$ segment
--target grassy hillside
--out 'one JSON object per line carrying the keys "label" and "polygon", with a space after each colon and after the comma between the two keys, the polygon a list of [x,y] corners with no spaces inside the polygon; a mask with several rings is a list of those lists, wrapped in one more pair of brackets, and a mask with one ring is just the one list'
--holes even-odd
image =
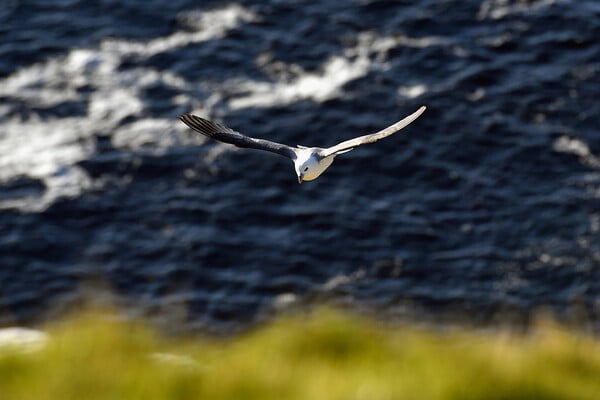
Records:
{"label": "grassy hillside", "polygon": [[47,328],[51,338],[42,349],[25,352],[7,348],[0,349],[0,399],[248,399],[516,399],[600,399],[600,342],[589,337],[566,332],[548,324],[540,325],[526,336],[503,333],[460,332],[442,333],[407,327],[383,327],[371,321],[330,311],[320,311],[310,315],[283,318],[239,337],[228,339],[189,338],[185,340],[164,339],[145,327],[98,315],[75,318]]}

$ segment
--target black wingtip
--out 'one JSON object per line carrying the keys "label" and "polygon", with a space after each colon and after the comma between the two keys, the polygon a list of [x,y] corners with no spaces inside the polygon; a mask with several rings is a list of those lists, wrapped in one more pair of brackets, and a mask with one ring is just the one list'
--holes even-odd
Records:
{"label": "black wingtip", "polygon": [[229,129],[216,123],[210,121],[200,117],[194,115],[189,113],[185,113],[178,118],[189,127],[195,131],[209,137],[214,137],[225,132],[229,132]]}
{"label": "black wingtip", "polygon": [[193,114],[189,113],[185,113],[180,115],[179,115],[178,119],[182,121],[183,122],[185,122],[186,118],[194,117],[193,116]]}
{"label": "black wingtip", "polygon": [[197,122],[202,120],[202,119],[190,113],[184,113],[179,116],[179,120],[181,121],[189,127],[196,130],[200,128],[197,127]]}

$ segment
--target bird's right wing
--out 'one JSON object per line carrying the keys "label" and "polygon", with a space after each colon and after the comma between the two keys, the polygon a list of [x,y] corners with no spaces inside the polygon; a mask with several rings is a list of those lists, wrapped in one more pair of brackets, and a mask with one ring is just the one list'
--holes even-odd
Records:
{"label": "bird's right wing", "polygon": [[296,153],[292,147],[282,144],[262,139],[258,139],[246,136],[225,126],[188,113],[180,115],[179,119],[195,131],[213,139],[239,147],[248,148],[272,152],[292,159],[293,161],[296,157]]}
{"label": "bird's right wing", "polygon": [[334,146],[322,150],[320,154],[324,157],[334,154],[350,150],[355,147],[368,143],[372,143],[391,135],[404,128],[415,120],[424,112],[426,108],[425,106],[421,106],[417,111],[392,125],[375,133],[362,136],[342,142]]}

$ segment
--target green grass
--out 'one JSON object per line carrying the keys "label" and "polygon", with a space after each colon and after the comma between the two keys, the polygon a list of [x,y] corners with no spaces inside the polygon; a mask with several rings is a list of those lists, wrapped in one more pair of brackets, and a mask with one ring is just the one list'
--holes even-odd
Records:
{"label": "green grass", "polygon": [[[541,324],[524,336],[505,332],[487,333],[468,331],[443,333],[403,326],[383,326],[371,320],[328,310],[321,310],[310,315],[286,317],[237,337],[223,340],[206,338],[166,339],[146,327],[97,314],[70,319],[46,328],[52,338],[42,350],[26,352],[0,348],[0,400],[51,399],[246,399],[488,399],[600,399],[600,341],[588,336],[569,332],[550,324]],[[160,360],[156,353],[167,353],[189,357],[180,362]]]}

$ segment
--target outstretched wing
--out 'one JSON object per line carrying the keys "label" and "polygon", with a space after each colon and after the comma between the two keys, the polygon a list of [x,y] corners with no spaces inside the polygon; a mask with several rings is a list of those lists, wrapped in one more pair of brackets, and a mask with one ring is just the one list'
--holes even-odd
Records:
{"label": "outstretched wing", "polygon": [[296,157],[296,153],[292,147],[282,144],[262,139],[258,139],[246,136],[240,133],[222,125],[188,113],[180,115],[179,119],[195,131],[216,140],[243,148],[249,148],[272,152],[292,159],[293,161]]}
{"label": "outstretched wing", "polygon": [[372,143],[391,135],[404,128],[415,120],[424,112],[426,108],[425,106],[421,106],[417,111],[392,125],[382,130],[372,134],[362,136],[342,142],[334,146],[324,149],[320,153],[321,156],[326,157],[330,155],[350,150],[355,147],[368,143]]}

